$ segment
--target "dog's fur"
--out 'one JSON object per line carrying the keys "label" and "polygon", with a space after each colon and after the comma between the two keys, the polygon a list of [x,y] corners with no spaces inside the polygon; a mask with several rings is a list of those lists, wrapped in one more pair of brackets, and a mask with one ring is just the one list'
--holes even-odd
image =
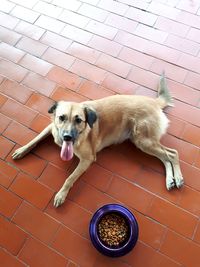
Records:
{"label": "dog's fur", "polygon": [[96,159],[96,153],[105,147],[114,144],[120,143],[127,139],[129,139],[139,148],[143,151],[160,159],[164,164],[166,171],[166,186],[168,190],[174,187],[182,187],[183,180],[179,164],[179,158],[176,150],[166,147],[160,144],[160,138],[166,131],[168,124],[168,120],[162,110],[163,108],[172,104],[170,95],[167,89],[164,77],[162,75],[158,92],[158,98],[154,99],[144,96],[116,95],[93,101],[89,101],[78,103],[61,101],[55,104],[49,111],[52,115],[52,123],[42,131],[39,135],[26,145],[14,152],[13,157],[15,159],[21,158],[26,154],[40,141],[52,133],[56,144],[62,146],[65,134],[69,134],[72,138],[73,143],[74,153],[80,160],[79,164],[73,173],[67,179],[60,190],[55,197],[54,204],[56,208],[63,203],[70,189],[74,183],[88,168]]}

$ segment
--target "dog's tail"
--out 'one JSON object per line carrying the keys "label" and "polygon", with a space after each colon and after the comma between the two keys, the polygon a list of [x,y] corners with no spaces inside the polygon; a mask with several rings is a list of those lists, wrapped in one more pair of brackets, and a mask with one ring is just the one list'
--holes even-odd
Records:
{"label": "dog's tail", "polygon": [[174,106],[173,101],[173,99],[169,92],[169,90],[168,90],[166,81],[164,73],[164,71],[160,78],[160,81],[158,89],[158,96],[157,100],[161,108],[165,108],[167,106]]}

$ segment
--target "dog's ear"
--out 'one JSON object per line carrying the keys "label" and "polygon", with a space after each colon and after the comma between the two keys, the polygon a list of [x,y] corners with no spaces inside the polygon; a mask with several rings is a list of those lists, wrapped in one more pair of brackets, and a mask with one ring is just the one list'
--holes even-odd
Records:
{"label": "dog's ear", "polygon": [[93,128],[93,124],[95,123],[97,119],[97,115],[95,110],[89,107],[85,107],[84,109],[86,117],[86,121],[90,127],[91,128]]}
{"label": "dog's ear", "polygon": [[56,101],[53,106],[48,110],[48,114],[49,112],[50,114],[54,113],[55,109],[56,110],[58,103]]}

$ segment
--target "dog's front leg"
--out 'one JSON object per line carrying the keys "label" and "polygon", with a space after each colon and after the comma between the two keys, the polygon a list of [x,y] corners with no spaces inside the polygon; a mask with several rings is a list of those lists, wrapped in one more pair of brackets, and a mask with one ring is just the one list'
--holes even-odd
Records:
{"label": "dog's front leg", "polygon": [[19,159],[26,155],[29,151],[35,147],[39,142],[51,134],[52,130],[52,124],[49,124],[43,131],[27,144],[22,147],[18,149],[12,154],[12,158],[15,159]]}
{"label": "dog's front leg", "polygon": [[54,206],[57,207],[64,203],[65,200],[68,193],[70,189],[73,185],[76,180],[86,171],[94,160],[92,160],[80,159],[80,161],[77,167],[72,174],[68,177],[60,190],[56,195],[54,199]]}

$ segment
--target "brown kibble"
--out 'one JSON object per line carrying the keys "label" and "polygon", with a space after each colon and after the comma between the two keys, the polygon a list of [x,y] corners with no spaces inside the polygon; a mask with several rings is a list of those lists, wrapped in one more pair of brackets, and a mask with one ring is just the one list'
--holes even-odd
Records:
{"label": "brown kibble", "polygon": [[107,245],[112,247],[113,246],[118,246],[123,242],[125,241],[128,236],[128,227],[124,218],[117,214],[111,213],[113,214],[108,214],[103,217],[100,222],[98,226],[98,231],[100,239]]}

